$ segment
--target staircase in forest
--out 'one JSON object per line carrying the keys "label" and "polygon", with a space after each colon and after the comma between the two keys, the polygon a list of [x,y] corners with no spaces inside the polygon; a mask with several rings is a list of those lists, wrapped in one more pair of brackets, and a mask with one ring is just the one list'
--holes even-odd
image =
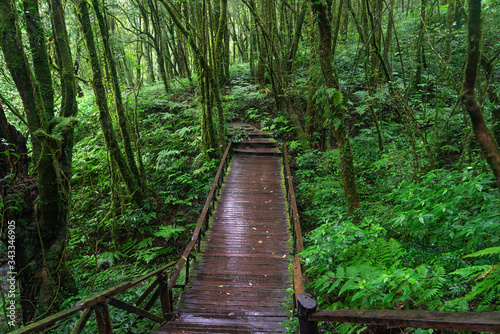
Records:
{"label": "staircase in forest", "polygon": [[257,130],[248,125],[236,123],[231,125],[231,131],[244,139],[234,145],[233,158],[215,210],[212,217],[212,225],[195,274],[189,287],[185,291],[179,307],[173,319],[154,333],[247,333],[276,332],[280,333],[284,330],[281,323],[287,320],[284,305],[288,294],[287,290],[291,285],[288,269],[289,240],[286,201],[283,183],[281,152],[269,133]]}

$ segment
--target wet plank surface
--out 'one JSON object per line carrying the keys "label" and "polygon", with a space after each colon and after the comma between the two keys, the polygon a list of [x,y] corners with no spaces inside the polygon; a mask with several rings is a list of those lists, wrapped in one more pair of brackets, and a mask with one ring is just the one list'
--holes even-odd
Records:
{"label": "wet plank surface", "polygon": [[[256,142],[252,138],[240,145],[254,146],[250,155],[236,151],[213,217],[213,223],[204,248],[200,264],[195,267],[196,274],[191,281],[191,286],[185,293],[181,306],[173,320],[163,326],[157,333],[281,333],[284,329],[280,324],[287,319],[283,305],[287,296],[286,289],[291,286],[288,268],[288,234],[286,214],[286,205],[281,172],[282,164],[277,149],[273,148],[273,155],[269,155],[269,149],[272,145],[261,138]],[[255,134],[257,131],[245,125],[244,130]]]}

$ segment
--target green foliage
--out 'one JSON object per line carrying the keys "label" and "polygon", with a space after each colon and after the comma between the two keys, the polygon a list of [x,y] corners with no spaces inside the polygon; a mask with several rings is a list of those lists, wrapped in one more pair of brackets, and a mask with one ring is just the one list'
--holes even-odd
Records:
{"label": "green foliage", "polygon": [[389,196],[394,200],[395,210],[394,216],[391,221],[392,225],[398,229],[404,238],[409,238],[447,249],[452,249],[457,245],[467,245],[468,249],[475,250],[481,247],[498,244],[500,240],[500,200],[497,195],[498,190],[493,188],[494,180],[490,173],[482,172],[481,166],[467,167],[460,173],[443,170],[435,170],[424,175],[419,183],[411,183],[403,182],[398,190]]}
{"label": "green foliage", "polygon": [[[235,119],[242,118],[247,110],[254,110],[255,113],[262,109],[264,109],[263,112],[267,112],[263,107],[267,104],[265,103],[266,95],[262,94],[257,90],[255,86],[246,84],[233,86],[230,92],[228,92],[228,95],[223,96],[225,110],[226,114],[233,115]],[[247,119],[252,120],[258,116],[249,117],[252,115],[247,115]]]}
{"label": "green foliage", "polygon": [[180,233],[185,231],[186,229],[185,227],[181,226],[175,226],[169,225],[167,226],[160,226],[159,231],[154,233],[155,236],[164,238],[166,243],[167,242],[173,238],[173,239],[177,238],[180,234]]}
{"label": "green foliage", "polygon": [[485,265],[473,265],[469,267],[458,269],[451,273],[451,275],[456,275],[465,280],[472,280],[476,283],[469,292],[462,297],[458,299],[458,302],[480,300],[476,311],[492,311],[496,310],[494,307],[497,301],[497,297],[500,292],[500,247],[490,247],[464,256],[464,258],[471,258],[493,256],[491,257],[499,259],[493,260],[493,265],[489,264]]}
{"label": "green foliage", "polygon": [[[368,133],[364,132],[353,140],[355,147],[359,148],[360,189],[376,201],[363,203],[362,221],[355,224],[345,211],[339,174],[338,150],[330,150],[326,152],[314,151],[299,153],[296,160],[297,195],[305,214],[319,219],[307,225],[307,220],[302,220],[303,228],[311,230],[304,233],[306,249],[301,254],[308,269],[306,273],[311,282],[309,288],[317,298],[321,308],[329,309],[352,308],[392,309],[396,308],[465,311],[469,310],[484,311],[498,310],[499,270],[500,202],[494,180],[483,164],[474,164],[460,171],[440,169],[431,171],[414,180],[404,175],[410,167],[402,154],[406,150],[396,139],[382,155],[378,153],[375,144],[369,142]],[[358,330],[360,326],[344,324],[336,326],[334,332],[350,332]],[[394,136],[397,140],[397,128]]]}
{"label": "green foliage", "polygon": [[332,88],[327,88],[326,86],[322,85],[315,91],[314,98],[318,109],[323,111],[322,118],[324,127],[332,127],[337,128],[340,124],[340,120],[333,118],[332,112],[332,108],[340,108],[343,95],[340,91]]}

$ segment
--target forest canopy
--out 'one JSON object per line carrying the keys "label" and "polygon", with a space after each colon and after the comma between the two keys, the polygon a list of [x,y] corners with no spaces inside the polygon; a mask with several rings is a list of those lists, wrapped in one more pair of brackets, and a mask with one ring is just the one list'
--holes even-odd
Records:
{"label": "forest canopy", "polygon": [[[420,309],[454,311],[500,311],[500,273],[500,33],[498,0],[211,0],[184,1],[162,0],[1,0],[0,5],[0,184],[2,223],[0,231],[0,255],[3,281],[0,303],[0,332],[6,332],[74,305],[83,298],[178,259],[189,239],[219,162],[230,139],[227,122],[244,121],[271,131],[277,139],[288,142],[305,242],[302,256],[310,282],[307,288],[318,300],[320,308]],[[358,324],[329,324],[323,330],[344,333],[363,330]],[[118,311],[111,317],[127,331],[128,315]],[[139,332],[151,330],[155,323],[149,319],[139,325]],[[9,318],[9,306],[14,304],[16,317]],[[64,325],[53,331],[64,333]]]}

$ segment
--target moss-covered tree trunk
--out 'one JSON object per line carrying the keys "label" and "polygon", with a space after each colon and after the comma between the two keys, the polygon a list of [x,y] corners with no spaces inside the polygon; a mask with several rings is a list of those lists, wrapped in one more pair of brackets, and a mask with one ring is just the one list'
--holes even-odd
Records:
{"label": "moss-covered tree trunk", "polygon": [[[36,183],[38,194],[34,208],[33,220],[29,221],[21,220],[18,233],[19,239],[26,239],[28,243],[24,250],[24,256],[19,259],[18,267],[31,269],[20,271],[21,293],[32,305],[27,307],[25,321],[34,315],[57,310],[60,302],[74,293],[74,282],[67,268],[64,256],[67,228],[67,213],[66,206],[69,200],[64,185],[69,183],[70,171],[66,173],[67,161],[70,169],[71,163],[72,136],[74,123],[72,119],[64,117],[51,119],[51,115],[46,114],[39,84],[33,74],[24,51],[21,34],[18,26],[17,9],[11,1],[1,1],[0,6],[0,42],[6,64],[22,100],[32,142],[33,152],[32,157],[36,173]],[[29,38],[35,40],[43,33],[41,25],[35,25],[28,29]],[[39,66],[39,62],[33,62],[34,67]],[[42,43],[38,48],[42,48],[46,45]],[[69,156],[65,156],[65,152],[70,152]]]}
{"label": "moss-covered tree trunk", "polygon": [[92,3],[102,37],[105,58],[109,68],[110,77],[108,79],[111,83],[114,97],[120,131],[122,139],[127,164],[132,174],[136,178],[136,182],[141,188],[143,184],[143,181],[140,176],[135,160],[131,139],[129,122],[127,119],[121,93],[120,83],[115,58],[111,48],[108,29],[105,18],[103,14],[103,9],[98,1],[99,0],[92,0]]}
{"label": "moss-covered tree trunk", "polygon": [[[360,208],[360,200],[357,188],[356,180],[353,162],[353,156],[350,142],[346,128],[344,119],[345,113],[335,101],[335,93],[330,100],[331,115],[338,121],[338,125],[334,131],[339,148],[340,156],[340,170],[347,207],[349,214],[354,215],[356,210]],[[312,4],[313,11],[316,15],[319,34],[319,61],[321,69],[326,85],[329,89],[338,89],[338,78],[333,66],[331,52],[332,42],[331,27],[327,12],[327,8],[325,4],[317,2]]]}
{"label": "moss-covered tree trunk", "polygon": [[0,152],[9,151],[8,155],[0,153],[0,202],[4,205],[2,227],[0,231],[0,241],[8,246],[7,231],[7,225],[9,221],[14,221],[16,226],[16,248],[15,261],[17,266],[13,271],[18,271],[17,281],[19,282],[23,324],[27,322],[35,316],[37,302],[36,297],[37,268],[29,264],[39,248],[39,242],[34,233],[29,233],[36,226],[33,218],[34,204],[37,192],[33,176],[28,173],[29,165],[28,150],[26,144],[26,140],[16,128],[8,123],[2,106],[0,104],[0,130],[3,140],[0,144]]}
{"label": "moss-covered tree trunk", "polygon": [[469,8],[468,33],[467,44],[468,42],[467,60],[462,95],[461,99],[471,119],[473,129],[475,136],[488,163],[491,168],[496,179],[498,189],[500,190],[500,152],[487,126],[480,107],[476,100],[475,87],[480,57],[481,23],[481,0],[468,0]]}
{"label": "moss-covered tree trunk", "polygon": [[26,26],[28,33],[34,70],[39,87],[44,106],[45,112],[49,121],[54,115],[54,91],[52,83],[52,74],[50,68],[49,59],[46,44],[46,40],[42,25],[42,21],[39,12],[38,0],[24,0],[23,3]]}
{"label": "moss-covered tree trunk", "polygon": [[78,4],[78,17],[84,35],[91,64],[93,75],[92,84],[99,112],[99,119],[104,136],[107,148],[112,159],[118,167],[121,176],[126,185],[128,191],[134,201],[141,206],[144,198],[143,190],[137,182],[129,167],[124,158],[117,141],[113,128],[112,120],[109,113],[106,92],[103,82],[103,76],[98,53],[96,47],[87,4],[86,0],[81,0]]}
{"label": "moss-covered tree trunk", "polygon": [[[199,16],[200,20],[198,28],[198,34],[194,33],[192,24],[186,25],[182,23],[176,12],[173,4],[167,0],[161,0],[165,8],[168,12],[174,23],[182,34],[186,37],[190,45],[197,63],[198,78],[198,82],[200,89],[200,96],[202,108],[202,149],[206,152],[209,157],[213,157],[220,153],[220,147],[224,142],[223,124],[219,124],[220,125],[216,132],[214,124],[213,113],[213,106],[215,102],[219,112],[219,123],[224,123],[222,109],[222,104],[216,75],[214,69],[209,60],[211,54],[213,57],[213,50],[210,50],[208,43],[208,37],[210,32],[209,21],[209,2],[204,0],[201,4],[201,12]],[[201,40],[196,40],[196,35],[201,36]]]}
{"label": "moss-covered tree trunk", "polygon": [[160,76],[164,85],[165,91],[168,93],[170,89],[168,81],[165,61],[164,54],[165,53],[163,32],[161,18],[159,11],[158,4],[158,0],[147,0],[148,5],[150,10],[150,14],[154,36],[153,42],[156,53],[157,59],[156,59]]}

